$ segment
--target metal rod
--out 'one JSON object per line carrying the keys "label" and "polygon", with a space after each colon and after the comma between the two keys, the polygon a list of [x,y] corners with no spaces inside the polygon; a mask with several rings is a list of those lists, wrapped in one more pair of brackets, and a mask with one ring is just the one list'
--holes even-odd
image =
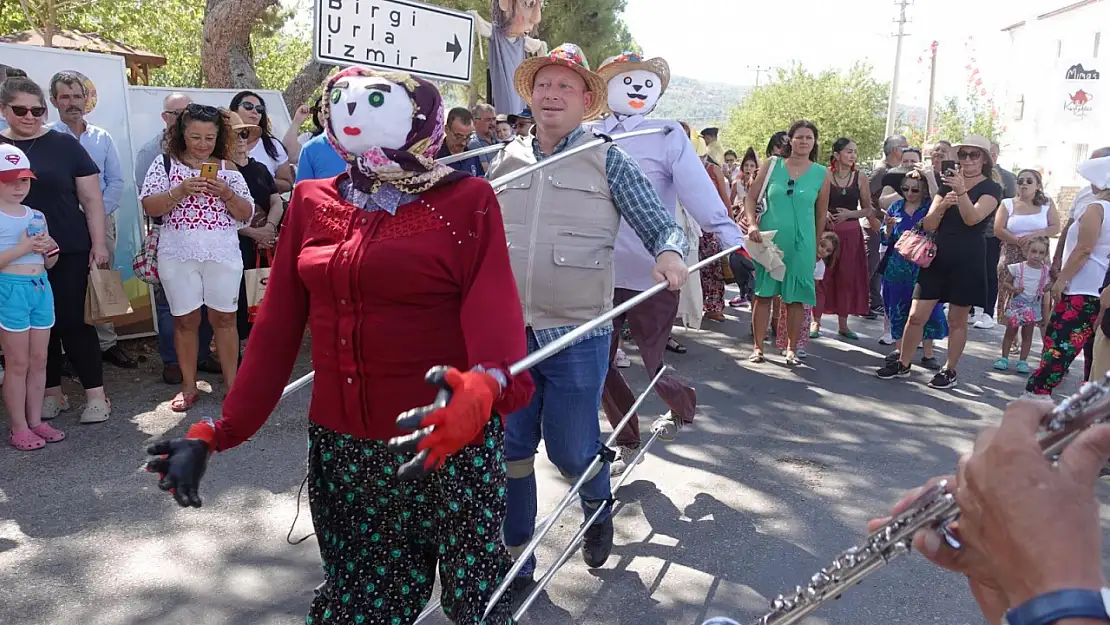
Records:
{"label": "metal rod", "polygon": [[446,165],[461,161],[472,157],[481,156],[486,154],[500,152],[510,143],[506,141],[492,144],[490,145],[436,159],[436,163]]}
{"label": "metal rod", "polygon": [[[668,282],[659,282],[647,290],[640,293],[602,315],[578,327],[574,330],[534,352],[509,367],[510,375],[516,375],[533,367],[572,344],[582,336],[607,323],[634,307],[666,289]],[[702,268],[727,256],[743,247],[742,245],[736,245],[699,262],[688,268],[688,273],[693,274]]]}
{"label": "metal rod", "polygon": [[[518,609],[513,616],[513,621],[519,621],[553,578],[558,571],[580,545],[586,532],[609,507],[611,503],[607,501],[596,510],[590,518],[578,530],[569,545],[548,570]],[[611,492],[615,493],[620,489],[652,445],[664,432],[665,428],[655,428],[651,438],[641,448],[639,452],[613,487]]]}
{"label": "metal rod", "polygon": [[287,385],[283,390],[280,399],[284,399],[289,395],[312,382],[314,378],[314,371],[310,371],[310,372]]}
{"label": "metal rod", "polygon": [[[556,520],[569,506],[584,484],[595,477],[592,473],[602,462],[600,454],[595,456],[591,462],[567,494],[548,517],[547,521],[539,531],[534,533],[532,538],[519,555],[501,583],[494,591],[483,615],[483,620],[487,617],[510,586],[530,556],[534,553],[540,542],[554,526]],[[644,391],[639,395],[603,445],[607,448],[614,443],[617,437],[638,410],[664,374],[670,367],[664,364],[657,373]]]}
{"label": "metal rod", "polygon": [[529,175],[535,171],[553,164],[561,160],[591,149],[605,143],[631,137],[662,133],[667,134],[673,129],[670,127],[659,127],[616,134],[611,136],[603,135],[584,144],[563,151],[546,159],[509,173],[490,181],[491,186],[497,188],[505,185],[519,178]]}

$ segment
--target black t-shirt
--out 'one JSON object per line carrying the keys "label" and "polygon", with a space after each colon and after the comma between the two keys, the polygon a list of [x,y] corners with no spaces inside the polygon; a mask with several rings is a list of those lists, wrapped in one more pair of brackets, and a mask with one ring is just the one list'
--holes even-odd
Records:
{"label": "black t-shirt", "polygon": [[[990,220],[987,217],[974,226],[967,225],[961,216],[957,205],[948,208],[940,223],[937,233],[942,235],[957,236],[963,236],[974,235],[983,237]],[[968,198],[974,204],[983,196],[990,196],[1000,201],[1002,190],[1001,185],[988,178],[975,185],[967,191]]]}
{"label": "black t-shirt", "polygon": [[243,175],[255,205],[255,214],[261,213],[268,214],[270,207],[270,197],[278,192],[275,180],[265,165],[253,159],[249,159],[247,164],[239,167],[239,171]]}
{"label": "black t-shirt", "polygon": [[45,214],[51,237],[55,240],[61,253],[87,253],[91,248],[91,238],[85,215],[80,206],[76,184],[76,178],[99,175],[100,170],[76,138],[64,133],[51,130],[38,138],[27,140],[13,140],[0,135],[0,142],[15,145],[27,155],[36,178],[32,181],[30,191],[23,203]]}
{"label": "black t-shirt", "polygon": [[[458,171],[462,171],[476,177],[484,177],[484,172],[482,168],[480,158],[476,156],[452,163],[451,162],[448,166]],[[437,158],[443,158],[452,155],[444,143],[440,151],[437,155]]]}

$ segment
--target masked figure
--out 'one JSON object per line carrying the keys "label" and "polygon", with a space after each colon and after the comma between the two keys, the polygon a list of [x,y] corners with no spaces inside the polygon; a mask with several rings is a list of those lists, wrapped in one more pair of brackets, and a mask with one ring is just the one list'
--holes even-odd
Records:
{"label": "masked figure", "polygon": [[[688,137],[676,121],[646,119],[666,90],[670,77],[669,65],[661,58],[644,59],[637,54],[627,53],[607,60],[597,71],[607,83],[609,116],[596,124],[594,128],[609,135],[651,128],[668,128],[668,132],[618,140],[618,145],[635,159],[648,177],[670,215],[674,217],[678,200],[704,233],[716,233],[727,248],[741,244],[740,229],[729,217],[727,208],[705,174],[705,170]],[[618,331],[627,321],[649,374],[653,376],[663,364],[663,357],[679,307],[679,293],[665,290],[613,321]],[[654,260],[640,242],[628,221],[622,219],[614,250],[615,284],[613,304],[620,304],[653,286],[652,267]],[[611,424],[615,427],[634,402],[636,396],[615,364],[619,335],[617,331],[613,337],[602,405]],[[676,376],[666,374],[654,388],[679,423],[690,423],[694,416],[696,397],[694,389]],[[638,418],[633,418],[618,437],[619,457],[612,467],[614,473],[624,472],[640,445]]]}
{"label": "masked figure", "polygon": [[491,0],[492,27],[489,42],[490,57],[489,62],[489,72],[492,102],[498,114],[518,114],[526,105],[515,89],[513,81],[516,69],[524,60],[527,53],[546,52],[545,45],[539,51],[536,44],[543,43],[529,38],[528,34],[533,33],[538,26],[542,17],[543,0]]}
{"label": "masked figure", "polygon": [[[201,506],[197,488],[210,452],[228,450],[255,435],[273,409],[292,370],[306,325],[311,329],[315,380],[309,416],[309,497],[327,583],[311,605],[307,623],[411,623],[431,596],[438,566],[444,612],[456,623],[478,623],[494,588],[512,563],[499,535],[505,508],[506,475],[502,457],[503,416],[529,403],[533,384],[527,373],[511,379],[507,365],[526,354],[523,322],[499,206],[489,184],[431,161],[445,137],[442,98],[432,84],[412,76],[353,67],[340,72],[326,84],[321,115],[329,140],[350,166],[336,178],[300,182],[295,188],[261,309],[239,374],[224,403],[222,419],[194,424],[184,438],[154,444],[149,469],[164,475],[159,485],[184,506]],[[425,382],[425,373],[437,365],[449,366],[441,382],[454,390],[450,401],[408,413],[406,429],[398,428],[398,416],[414,406],[432,404],[439,389]],[[485,622],[509,624],[511,598],[505,598]],[[406,445],[386,444],[394,436]]]}

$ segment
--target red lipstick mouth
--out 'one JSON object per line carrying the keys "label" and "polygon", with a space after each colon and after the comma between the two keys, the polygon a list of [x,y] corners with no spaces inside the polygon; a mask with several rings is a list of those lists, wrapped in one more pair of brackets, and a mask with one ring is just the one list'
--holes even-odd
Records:
{"label": "red lipstick mouth", "polygon": [[347,126],[343,128],[344,134],[349,135],[356,136],[362,133],[360,128]]}

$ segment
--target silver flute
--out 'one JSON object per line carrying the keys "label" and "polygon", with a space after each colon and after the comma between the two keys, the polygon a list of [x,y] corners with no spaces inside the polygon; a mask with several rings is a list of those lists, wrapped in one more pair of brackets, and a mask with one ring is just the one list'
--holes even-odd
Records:
{"label": "silver flute", "polygon": [[[800,586],[787,595],[780,595],[771,602],[771,611],[755,621],[752,625],[791,625],[799,622],[826,602],[838,598],[843,593],[892,561],[910,552],[913,536],[920,530],[937,530],[952,548],[960,548],[959,540],[947,530],[947,526],[959,516],[959,509],[946,481],[941,481],[929,488],[904,511],[870,534],[859,544],[839,554],[830,565],[813,575],[804,587]],[[1110,372],[1102,380],[1084,384],[1078,392],[1060,402],[1046,418],[1037,439],[1047,459],[1055,461],[1065,447],[1087,428],[1110,421]],[[730,619],[719,617],[707,621],[702,625],[740,625]]]}

